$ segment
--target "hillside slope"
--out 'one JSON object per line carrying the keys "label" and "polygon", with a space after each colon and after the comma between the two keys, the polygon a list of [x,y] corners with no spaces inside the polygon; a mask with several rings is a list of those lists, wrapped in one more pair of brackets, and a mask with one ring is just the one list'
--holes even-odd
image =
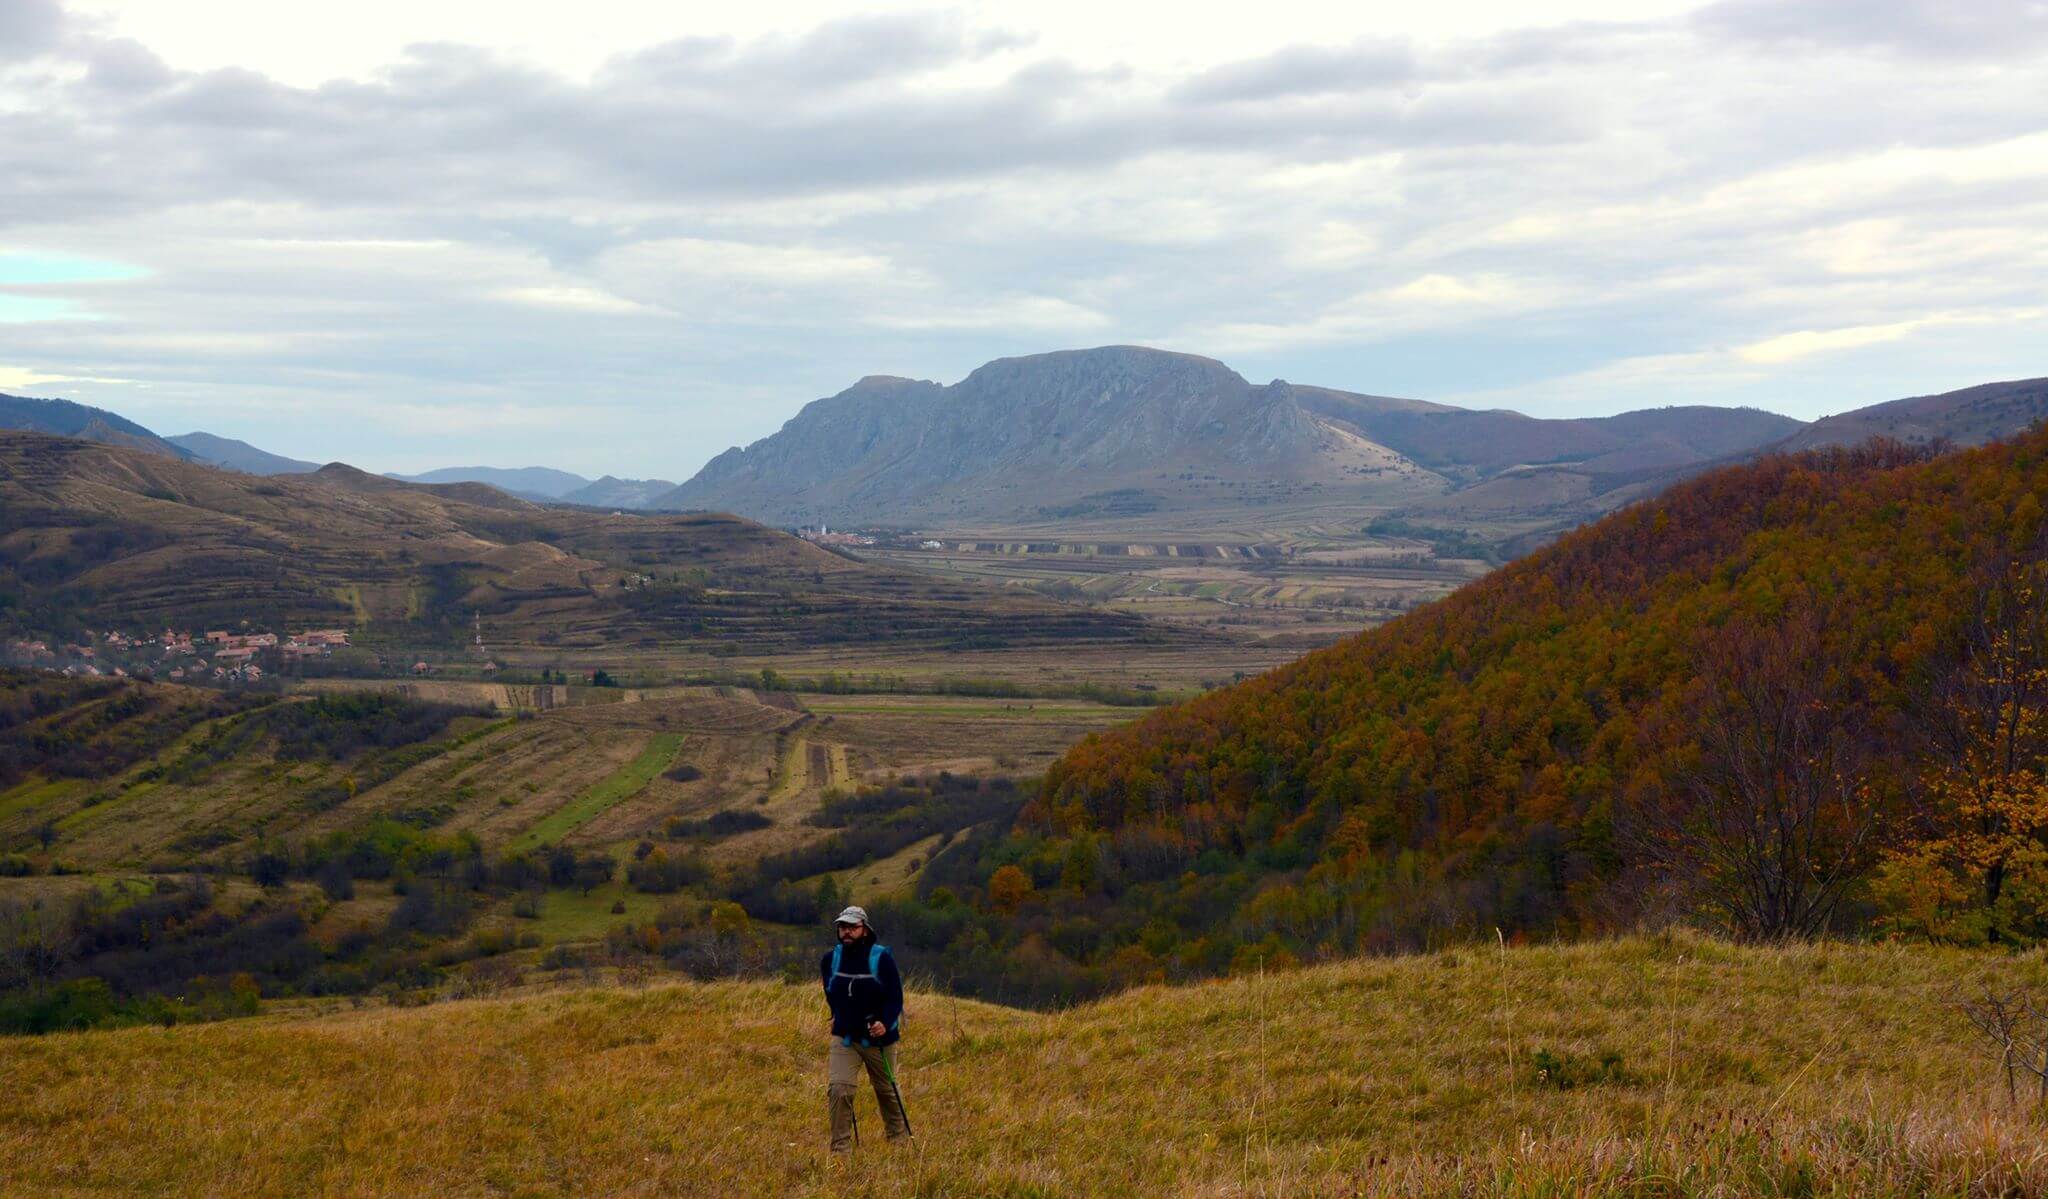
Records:
{"label": "hillside slope", "polygon": [[1154,915],[1207,935],[1195,958],[1227,962],[1232,942],[1271,936],[1299,951],[1417,943],[1453,929],[1591,930],[1625,924],[1664,901],[1624,829],[1667,796],[1684,794],[1705,733],[1701,714],[1718,693],[1702,682],[1703,662],[1732,654],[1797,662],[1820,710],[1837,713],[1880,800],[1913,775],[1917,705],[1978,604],[1981,564],[2033,544],[2048,491],[2048,431],[1924,462],[1903,449],[1777,457],[1708,475],[1590,526],[1419,611],[1261,677],[1089,738],[1049,771],[1031,825],[1055,840],[1033,856],[1039,886],[1061,878],[1066,844],[1098,859],[1081,875],[1127,888],[1111,906],[1071,903],[1048,891],[1047,922],[1084,914],[1102,924],[1085,944],[1086,960],[1104,963]]}
{"label": "hillside slope", "polygon": [[825,1169],[822,1005],[814,984],[740,983],[556,991],[408,1009],[310,1010],[219,1025],[0,1039],[0,1071],[14,1087],[0,1120],[0,1189],[11,1195],[693,1196],[816,1195],[1036,1196],[1766,1194],[1964,1196],[2041,1194],[2048,1184],[2035,1124],[1996,1095],[1993,1061],[1949,1001],[1955,989],[2042,983],[2039,960],[1886,947],[1744,950],[1682,938],[1367,961],[1194,988],[1150,988],[1058,1013],[1032,1014],[913,992],[897,1074],[918,1146],[883,1146],[870,1093],[859,1096],[863,1145],[850,1172]]}
{"label": "hillside slope", "polygon": [[475,482],[416,486],[333,463],[310,475],[261,478],[71,439],[0,432],[0,577],[21,618],[152,625],[257,621],[265,625],[342,624],[385,631],[398,640],[447,643],[465,639],[475,612],[500,646],[604,647],[646,638],[774,649],[836,642],[1026,644],[1127,640],[1143,634],[1138,622],[855,562],[747,521],[720,515],[619,516],[594,510],[544,508]]}

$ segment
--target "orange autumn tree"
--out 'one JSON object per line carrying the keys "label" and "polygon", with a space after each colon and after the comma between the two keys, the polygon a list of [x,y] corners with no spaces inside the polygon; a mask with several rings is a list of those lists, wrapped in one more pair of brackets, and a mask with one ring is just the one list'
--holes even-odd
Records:
{"label": "orange autumn tree", "polygon": [[1931,750],[1921,777],[1920,838],[1890,855],[1883,886],[1900,911],[1895,927],[1951,941],[2032,941],[2048,933],[2048,593],[2048,554],[2043,553],[2040,505],[2028,494],[2017,503],[2008,521],[2011,538],[2029,546],[2025,552],[2005,552],[1983,572],[1976,609],[1965,627],[1963,654],[1934,691],[1926,730]]}

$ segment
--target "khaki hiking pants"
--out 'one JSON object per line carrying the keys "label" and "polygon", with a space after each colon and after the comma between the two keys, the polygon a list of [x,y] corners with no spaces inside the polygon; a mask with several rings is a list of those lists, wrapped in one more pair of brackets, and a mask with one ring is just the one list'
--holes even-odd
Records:
{"label": "khaki hiking pants", "polygon": [[828,1099],[831,1133],[831,1150],[836,1153],[849,1151],[854,1143],[855,1101],[861,1069],[865,1068],[877,1098],[887,1138],[894,1142],[910,1133],[895,1084],[892,1080],[895,1059],[894,1046],[883,1047],[849,1046],[833,1037],[828,1058]]}

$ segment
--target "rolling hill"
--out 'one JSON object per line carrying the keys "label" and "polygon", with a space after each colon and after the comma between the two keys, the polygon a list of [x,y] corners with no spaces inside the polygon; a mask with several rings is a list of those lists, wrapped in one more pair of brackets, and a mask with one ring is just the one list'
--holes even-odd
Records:
{"label": "rolling hill", "polygon": [[133,625],[231,623],[340,624],[384,632],[404,643],[458,644],[478,611],[500,646],[728,645],[767,652],[802,645],[912,642],[923,645],[1119,642],[1149,634],[1138,622],[859,563],[742,519],[718,515],[619,516],[596,510],[542,507],[479,483],[411,485],[333,463],[311,474],[260,478],[75,439],[0,432],[0,568],[19,620],[34,616]]}
{"label": "rolling hill", "polygon": [[672,491],[676,485],[672,481],[659,479],[635,480],[606,476],[556,497],[558,502],[593,507],[632,509],[636,510],[650,508],[662,496]]}

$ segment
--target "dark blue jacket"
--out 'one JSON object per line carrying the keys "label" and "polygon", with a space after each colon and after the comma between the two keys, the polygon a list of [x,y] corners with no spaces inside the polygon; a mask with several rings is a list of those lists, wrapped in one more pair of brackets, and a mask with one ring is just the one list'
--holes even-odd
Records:
{"label": "dark blue jacket", "polygon": [[[885,1046],[898,1041],[903,999],[900,977],[892,953],[869,938],[838,947],[822,956],[820,972],[832,1019],[832,1035],[850,1045]],[[879,1019],[887,1029],[881,1038],[868,1037],[867,1026],[870,1019]]]}

